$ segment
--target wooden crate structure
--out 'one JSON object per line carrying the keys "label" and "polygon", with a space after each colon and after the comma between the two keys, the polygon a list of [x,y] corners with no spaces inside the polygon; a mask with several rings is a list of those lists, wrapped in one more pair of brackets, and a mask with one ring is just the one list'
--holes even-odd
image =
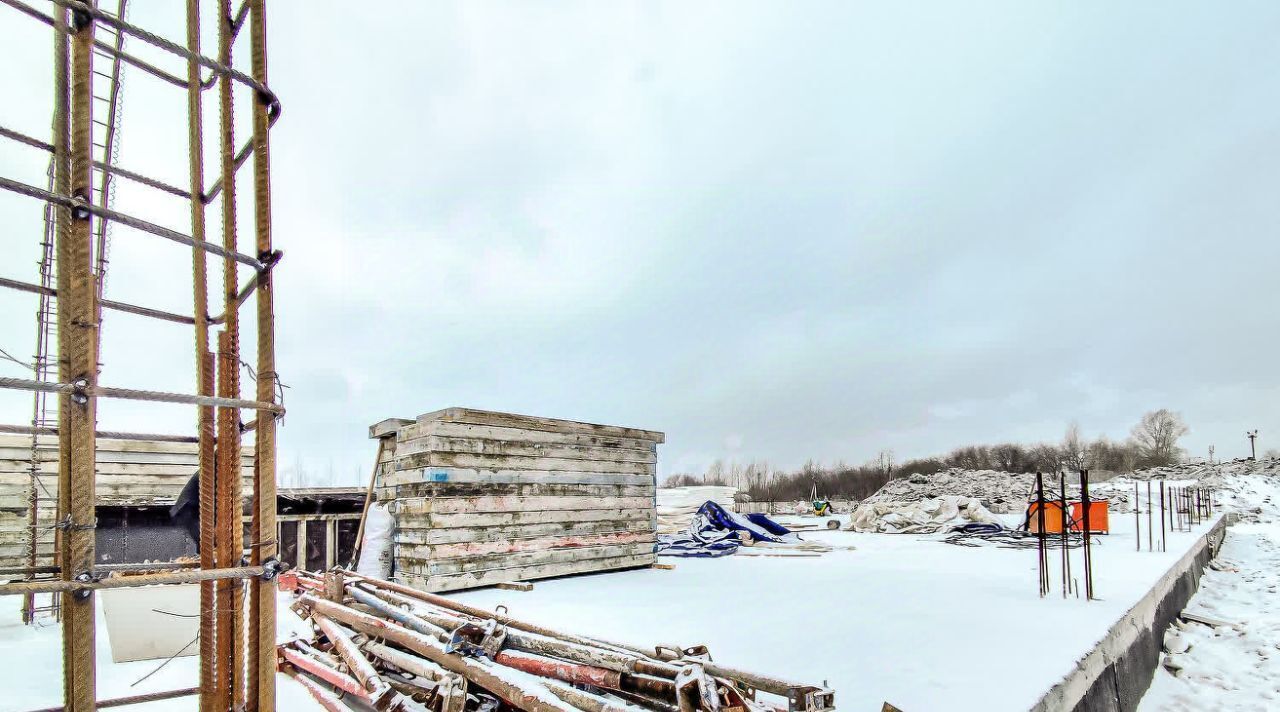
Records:
{"label": "wooden crate structure", "polygon": [[[96,506],[155,507],[172,505],[198,466],[196,444],[143,440],[117,440],[98,438],[96,442]],[[20,567],[28,565],[27,556],[30,532],[28,515],[32,459],[32,436],[0,434],[0,567]],[[52,565],[58,478],[58,445],[56,436],[38,436],[35,451],[38,473],[37,566]],[[243,492],[252,493],[252,447],[246,447],[242,458]]]}
{"label": "wooden crate structure", "polygon": [[348,566],[351,562],[366,492],[364,488],[334,487],[290,488],[278,490],[277,529],[280,559],[291,566],[314,571],[330,569],[336,565]]}
{"label": "wooden crate structure", "polygon": [[655,561],[657,445],[665,440],[662,432],[462,408],[452,408],[420,415],[416,420],[390,419],[372,426],[369,434],[380,441],[375,483],[377,500],[390,503],[396,520],[394,578],[401,582],[433,593],[510,582],[652,565]]}

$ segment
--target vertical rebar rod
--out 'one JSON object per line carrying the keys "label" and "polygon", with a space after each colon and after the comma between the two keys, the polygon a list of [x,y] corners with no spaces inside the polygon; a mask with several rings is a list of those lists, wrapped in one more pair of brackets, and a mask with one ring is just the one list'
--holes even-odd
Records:
{"label": "vertical rebar rod", "polygon": [[1135,550],[1140,552],[1140,540],[1141,536],[1140,521],[1139,491],[1138,484],[1135,480],[1134,485],[1134,505],[1135,527]]}
{"label": "vertical rebar rod", "polygon": [[[277,553],[276,530],[276,419],[273,413],[258,410],[255,433],[255,472],[254,485],[255,505],[252,527],[254,545],[252,560],[255,565],[275,558]],[[276,603],[274,582],[259,580],[251,582],[252,595],[251,664],[256,670],[249,675],[251,690],[247,708],[259,712],[275,712],[275,655]],[[258,255],[264,257],[273,253],[271,222],[268,107],[263,96],[257,96],[252,109],[256,246]],[[257,398],[264,402],[275,403],[278,378],[275,365],[273,300],[274,280],[271,271],[259,275],[260,284],[257,294]],[[267,86],[266,25],[265,0],[250,0],[252,77],[263,86]]]}
{"label": "vertical rebar rod", "polygon": [[[91,575],[94,562],[96,398],[90,394],[97,383],[98,349],[95,298],[96,286],[92,271],[91,213],[83,210],[62,211],[58,235],[58,270],[59,370],[67,375],[65,381],[84,385],[85,391],[59,394],[60,497],[65,490],[66,515],[61,568],[64,579]],[[69,195],[92,202],[92,92],[93,18],[80,10],[70,14],[70,52]],[[93,711],[96,703],[95,595],[91,592],[63,597],[64,705],[69,712]]]}
{"label": "vertical rebar rod", "polygon": [[[61,195],[70,195],[70,150],[69,37],[66,8],[54,7],[54,87],[53,136],[54,190]],[[61,205],[50,205],[54,218],[54,287],[64,287],[64,278],[56,267],[62,255],[61,248],[64,241],[64,231],[69,229],[70,209]],[[69,459],[59,440],[58,469],[58,484],[55,521],[61,522],[68,514],[68,483],[64,476],[69,468]],[[54,563],[62,571],[68,571],[70,567],[65,566],[63,529],[54,529],[55,544]],[[56,369],[58,382],[67,383],[69,371],[61,352],[62,345],[61,336],[57,336],[58,355]],[[67,413],[61,406],[60,398],[57,419],[59,429],[67,426]],[[61,308],[55,311],[55,322],[59,330],[65,326]],[[67,637],[64,629],[64,668],[69,658],[66,654]],[[65,621],[60,605],[57,613],[60,621]]]}
{"label": "vertical rebar rod", "polygon": [[[237,409],[219,408],[217,412],[217,508],[219,567],[229,566],[241,553],[233,551],[232,532],[239,523],[232,488],[233,481],[239,477],[240,445],[239,414]],[[222,186],[221,205],[223,248],[229,252],[237,252],[237,185],[234,158],[234,83],[224,77],[219,80],[219,150]],[[223,331],[218,335],[218,396],[239,398],[239,313],[236,302],[238,279],[235,261],[224,258],[222,286],[225,318]],[[220,581],[218,585],[218,663],[220,695],[219,708],[234,707],[243,672],[236,669],[234,648],[241,643],[234,638],[235,626],[233,618],[234,581]],[[218,28],[218,58],[225,66],[232,66],[231,0],[219,0],[217,16]]]}
{"label": "vertical rebar rod", "polygon": [[1156,551],[1155,540],[1155,528],[1152,524],[1151,499],[1151,480],[1147,480],[1147,552]]}
{"label": "vertical rebar rod", "polygon": [[1165,483],[1162,479],[1159,486],[1160,520],[1161,535],[1160,539],[1161,547],[1161,552],[1167,551],[1165,504]]}
{"label": "vertical rebar rod", "polygon": [[1070,587],[1069,562],[1069,533],[1071,522],[1068,512],[1067,496],[1065,486],[1065,473],[1060,471],[1060,497],[1059,504],[1062,521],[1061,550],[1061,558],[1060,571],[1062,578],[1062,589],[1064,600],[1068,595]]}
{"label": "vertical rebar rod", "polygon": [[[199,502],[200,506],[199,551],[201,569],[215,569],[215,520],[214,409],[210,406],[197,406],[197,418]],[[206,242],[206,224],[205,203],[198,198],[204,193],[202,98],[199,64],[193,59],[187,61],[187,98],[190,195],[191,235],[198,243]],[[214,394],[214,381],[209,344],[207,273],[207,253],[197,245],[192,248],[195,362],[197,394],[209,396]],[[200,582],[200,712],[214,712],[217,685],[215,670],[216,628],[215,581]],[[200,54],[199,0],[186,0],[187,46],[193,56]]]}
{"label": "vertical rebar rod", "polygon": [[[239,555],[234,546],[233,530],[238,524],[236,494],[234,484],[238,478],[239,462],[238,442],[231,433],[238,430],[238,409],[221,407],[217,409],[217,428],[218,432],[216,465],[217,563],[217,568],[230,568],[238,563]],[[235,580],[221,580],[217,587],[217,638],[216,643],[220,694],[219,707],[226,701],[234,710],[237,685],[242,682],[242,675],[235,665],[237,657],[235,649],[240,643],[236,636],[235,595],[239,585]],[[239,367],[232,348],[231,337],[226,330],[217,334],[217,383],[220,396],[232,392]]]}
{"label": "vertical rebar rod", "polygon": [[1091,548],[1091,523],[1090,518],[1091,506],[1088,483],[1088,470],[1083,468],[1080,472],[1081,482],[1081,495],[1083,518],[1082,545],[1083,553],[1086,601],[1093,601],[1093,586]]}
{"label": "vertical rebar rod", "polygon": [[1046,549],[1045,542],[1046,532],[1045,503],[1042,474],[1037,471],[1036,476],[1036,493],[1037,531],[1036,529],[1039,586],[1039,597],[1044,597],[1048,591],[1048,576],[1046,564]]}

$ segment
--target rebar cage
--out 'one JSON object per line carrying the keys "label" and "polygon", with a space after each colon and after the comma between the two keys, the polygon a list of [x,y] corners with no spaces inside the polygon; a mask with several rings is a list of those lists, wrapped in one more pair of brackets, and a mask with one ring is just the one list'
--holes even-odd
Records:
{"label": "rebar cage", "polygon": [[[186,42],[169,40],[125,20],[125,0],[48,0],[45,9],[17,0],[2,0],[8,23],[30,22],[32,33],[53,31],[53,129],[50,141],[2,126],[0,138],[50,155],[48,184],[43,187],[0,175],[0,189],[44,204],[46,224],[38,282],[0,276],[0,286],[32,294],[39,300],[36,356],[31,379],[0,377],[0,388],[30,391],[34,398],[32,425],[3,425],[0,432],[31,434],[33,449],[57,436],[58,462],[53,565],[37,565],[37,470],[33,453],[29,551],[23,581],[0,584],[0,593],[25,595],[24,618],[35,617],[34,595],[58,594],[63,638],[64,710],[95,710],[95,590],[175,583],[200,582],[199,687],[111,701],[117,705],[199,693],[201,710],[274,710],[276,529],[276,420],[282,415],[274,357],[273,272],[282,254],[272,246],[268,132],[280,115],[280,104],[267,82],[265,0],[211,0],[217,24],[217,58],[201,53],[201,0],[186,0]],[[95,564],[95,438],[192,441],[198,445],[199,566],[124,576],[112,575],[126,567]],[[181,187],[117,165],[120,81],[123,66],[182,91],[186,99],[189,185]],[[106,309],[194,328],[194,394],[107,386],[99,384],[102,311]],[[193,308],[189,315],[103,298],[111,228],[159,238],[190,248]],[[99,398],[195,405],[195,436],[97,431]],[[111,199],[113,183],[123,180],[183,201],[189,207],[189,231],[163,227],[162,220],[116,210]],[[252,398],[241,397],[240,310],[252,298],[256,301],[255,392]],[[239,245],[237,171],[252,158],[252,221],[253,245],[245,249]],[[215,89],[218,169],[207,188],[204,164],[204,93]],[[252,497],[243,496],[240,474],[242,438],[251,431],[254,468]],[[232,99],[247,97],[251,110],[251,135],[237,148]],[[211,315],[208,292],[209,259],[222,266],[221,314]],[[238,37],[247,26],[252,71],[236,70],[231,57]],[[220,241],[211,241],[205,210],[217,208],[221,214]],[[165,59],[157,62],[126,50],[126,39]],[[243,541],[243,502],[250,501],[250,542]],[[55,395],[57,417],[43,402]],[[253,271],[242,284],[238,269]],[[56,364],[47,355],[56,340]]]}

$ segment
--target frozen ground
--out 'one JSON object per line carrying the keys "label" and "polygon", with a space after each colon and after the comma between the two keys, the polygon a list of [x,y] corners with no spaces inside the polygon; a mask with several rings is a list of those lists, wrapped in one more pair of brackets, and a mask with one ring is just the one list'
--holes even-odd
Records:
{"label": "frozen ground", "polygon": [[[676,570],[647,570],[538,582],[530,593],[491,589],[458,594],[459,599],[482,606],[507,605],[512,614],[562,629],[637,644],[707,644],[717,662],[835,688],[840,710],[878,710],[886,700],[906,710],[1026,710],[1073,666],[1209,526],[1170,536],[1168,553],[1135,552],[1131,518],[1117,518],[1111,536],[1099,537],[1095,553],[1095,587],[1101,601],[1063,600],[1054,556],[1054,595],[1042,600],[1038,595],[1035,550],[959,547],[941,543],[935,537],[844,532],[806,532],[805,537],[857,548],[812,558],[663,559],[676,565]],[[1073,565],[1079,572],[1080,554],[1075,551]]]}
{"label": "frozen ground", "polygon": [[[1170,533],[1168,553],[1135,552],[1132,516],[1114,516],[1111,536],[1099,537],[1095,553],[1095,588],[1101,601],[1062,600],[1056,552],[1051,555],[1054,595],[1042,600],[1037,596],[1035,550],[952,547],[934,536],[867,534],[839,531],[806,532],[804,537],[843,547],[818,558],[731,557],[717,560],[670,559],[676,570],[644,570],[539,582],[530,593],[490,589],[460,594],[456,597],[483,606],[508,605],[512,614],[571,631],[640,644],[707,644],[718,662],[835,687],[840,710],[877,710],[885,700],[908,710],[1025,710],[1070,669],[1210,525],[1189,533]],[[1174,656],[1183,669],[1179,678],[1160,670],[1143,710],[1273,709],[1280,698],[1280,605],[1276,598],[1280,572],[1280,487],[1275,478],[1233,480],[1221,503],[1246,513],[1251,522],[1232,528],[1222,559],[1225,570],[1208,572],[1190,610],[1238,624],[1232,631],[1190,626],[1179,633],[1190,649]],[[0,710],[28,710],[60,704],[61,684],[59,627],[30,628],[20,624],[15,597],[6,599],[0,612],[0,680],[5,688]],[[196,659],[180,657],[138,685],[131,684],[156,668],[157,662],[111,664],[105,625],[100,620],[98,646],[100,699],[192,686],[197,681]],[[278,677],[281,710],[319,709],[292,679]],[[195,710],[194,697],[142,705],[141,710]],[[288,637],[299,621],[281,605],[281,640]],[[1072,564],[1078,577],[1081,554],[1075,551]]]}
{"label": "frozen ground", "polygon": [[[4,691],[0,696],[0,712],[23,711],[62,705],[61,640],[59,624],[49,622],[41,626],[24,626],[20,618],[20,597],[4,596],[0,601],[0,680]],[[116,664],[112,662],[106,627],[99,604],[96,645],[98,665],[97,692],[99,700],[192,687],[198,684],[198,659],[192,656],[176,658],[142,682],[137,681],[155,670],[162,661],[143,661]],[[287,711],[308,711],[320,709],[304,689],[285,675],[277,675],[279,709]],[[125,709],[141,712],[157,712],[163,710],[198,710],[197,698],[193,696],[130,706]],[[288,597],[280,597],[280,640],[286,640],[302,623],[287,607]]]}
{"label": "frozen ground", "polygon": [[1223,505],[1239,511],[1247,521],[1232,527],[1217,561],[1208,569],[1186,611],[1232,624],[1223,628],[1180,622],[1165,635],[1166,653],[1140,709],[1149,712],[1172,710],[1271,710],[1280,708],[1280,561],[1280,476],[1259,472],[1250,476],[1228,475],[1221,479]]}

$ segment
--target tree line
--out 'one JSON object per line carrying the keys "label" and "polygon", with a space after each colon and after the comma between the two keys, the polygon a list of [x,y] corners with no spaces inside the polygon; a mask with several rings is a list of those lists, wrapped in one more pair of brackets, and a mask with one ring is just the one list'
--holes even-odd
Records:
{"label": "tree line", "polygon": [[705,484],[734,486],[757,501],[807,500],[816,492],[819,497],[863,500],[892,479],[919,474],[930,474],[953,467],[974,470],[995,470],[1011,472],[1051,472],[1087,469],[1115,472],[1129,472],[1135,469],[1172,464],[1181,460],[1183,452],[1177,443],[1189,430],[1178,413],[1162,409],[1146,413],[1124,441],[1113,441],[1104,436],[1091,441],[1081,436],[1079,425],[1072,422],[1060,443],[972,445],[956,448],[944,456],[913,459],[895,464],[892,451],[882,451],[872,460],[860,465],[850,465],[842,462],[826,465],[809,460],[798,470],[788,471],[771,467],[767,461],[731,462],[714,460],[702,474],[683,473],[671,475],[663,483],[668,487]]}

